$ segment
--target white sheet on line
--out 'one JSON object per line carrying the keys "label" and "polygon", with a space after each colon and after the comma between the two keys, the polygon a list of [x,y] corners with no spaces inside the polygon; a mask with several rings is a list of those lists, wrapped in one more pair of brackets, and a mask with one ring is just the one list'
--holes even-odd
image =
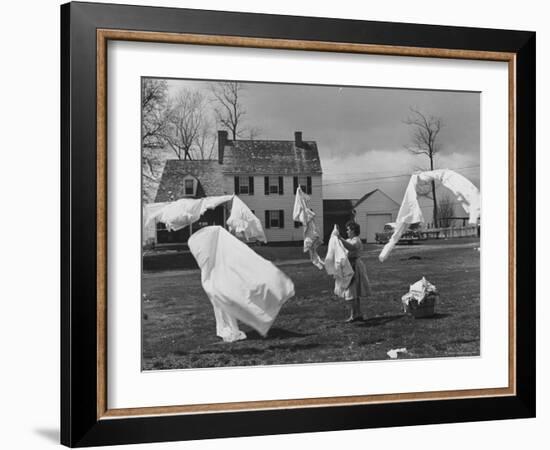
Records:
{"label": "white sheet on line", "polygon": [[232,204],[230,216],[226,222],[231,232],[232,232],[238,237],[247,241],[257,240],[266,243],[267,241],[263,227],[260,221],[252,212],[244,202],[239,197],[234,196]]}
{"label": "white sheet on line", "polygon": [[238,328],[238,321],[248,324],[264,337],[275,320],[283,304],[294,295],[294,286],[292,281],[272,263],[263,258],[220,226],[208,226],[195,233],[189,238],[188,245],[200,268],[202,285],[213,306],[216,320],[216,332],[224,341],[229,342],[246,338],[245,334]]}
{"label": "white sheet on line", "polygon": [[325,270],[328,274],[333,276],[335,280],[335,287],[334,291],[335,295],[342,297],[344,296],[344,292],[349,286],[354,274],[354,271],[348,259],[348,252],[339,239],[335,236],[333,231],[328,244],[327,254],[324,263]]}
{"label": "white sheet on line", "polygon": [[416,188],[419,182],[424,182],[439,181],[455,195],[463,208],[469,215],[469,224],[476,224],[480,214],[480,193],[477,187],[466,178],[460,174],[448,169],[440,169],[436,170],[417,173],[412,175],[404,195],[396,220],[396,227],[390,239],[383,249],[379,256],[379,261],[384,262],[410,224],[415,223],[424,222],[424,218],[418,202],[418,197]]}
{"label": "white sheet on line", "polygon": [[233,195],[225,195],[221,196],[214,196],[197,199],[181,199],[176,201],[164,203],[159,208],[158,203],[154,203],[146,205],[145,214],[145,227],[155,219],[165,224],[167,230],[172,231],[177,231],[197,221],[207,210],[216,208],[216,207],[233,199]]}
{"label": "white sheet on line", "polygon": [[304,230],[304,252],[309,252],[312,263],[321,270],[323,267],[323,262],[317,253],[317,249],[322,243],[321,237],[317,226],[315,222],[315,213],[309,206],[310,197],[302,191],[300,186],[298,186],[295,197],[295,201],[293,211],[293,220],[302,223]]}
{"label": "white sheet on line", "polygon": [[167,230],[176,231],[197,221],[208,209],[214,209],[223,203],[232,202],[231,213],[226,222],[231,232],[235,233],[237,237],[250,241],[257,240],[266,243],[267,241],[263,227],[260,221],[240,198],[235,195],[225,195],[223,196],[214,196],[197,199],[181,199],[173,202],[163,203],[154,203],[146,205],[145,210],[145,226],[149,225],[155,219],[165,224]]}

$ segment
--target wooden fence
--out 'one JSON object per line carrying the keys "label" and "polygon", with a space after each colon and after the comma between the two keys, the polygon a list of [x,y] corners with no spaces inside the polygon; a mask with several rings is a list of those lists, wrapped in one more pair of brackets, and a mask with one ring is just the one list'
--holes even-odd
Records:
{"label": "wooden fence", "polygon": [[479,237],[479,227],[476,225],[468,225],[461,227],[456,227],[434,228],[425,230],[421,232],[423,236],[427,239],[443,239],[447,238],[468,237]]}

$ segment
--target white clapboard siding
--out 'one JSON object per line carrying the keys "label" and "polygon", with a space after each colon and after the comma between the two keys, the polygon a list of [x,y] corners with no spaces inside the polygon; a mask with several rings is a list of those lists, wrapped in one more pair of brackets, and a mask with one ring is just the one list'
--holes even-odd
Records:
{"label": "white clapboard siding", "polygon": [[[295,228],[292,216],[295,198],[295,192],[293,192],[293,176],[283,176],[283,195],[275,194],[265,195],[264,184],[264,175],[242,174],[247,177],[254,176],[254,195],[238,194],[241,199],[255,214],[260,220],[265,229],[265,227],[265,210],[284,210],[284,228],[266,228],[266,235],[268,242],[286,242],[299,241],[303,240],[303,227]],[[322,190],[322,175],[311,175],[312,181],[312,190],[310,206],[317,216],[316,223],[318,225],[321,237],[323,236],[323,213]],[[225,175],[225,191],[229,193],[234,192],[234,175]],[[279,176],[276,173],[271,176]],[[301,174],[302,177],[307,174]]]}

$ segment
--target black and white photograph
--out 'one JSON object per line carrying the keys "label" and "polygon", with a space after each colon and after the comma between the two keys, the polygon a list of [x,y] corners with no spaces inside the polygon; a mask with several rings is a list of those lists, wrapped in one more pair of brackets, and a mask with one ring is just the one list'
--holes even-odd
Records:
{"label": "black and white photograph", "polygon": [[480,356],[480,93],[476,92],[268,83],[228,80],[202,80],[141,77],[142,231],[142,370],[153,370],[409,359],[473,357]]}

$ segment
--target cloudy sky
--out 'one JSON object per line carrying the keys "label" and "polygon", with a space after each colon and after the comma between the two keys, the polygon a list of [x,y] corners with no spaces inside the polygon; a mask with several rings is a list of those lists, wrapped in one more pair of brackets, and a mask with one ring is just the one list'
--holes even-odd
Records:
{"label": "cloudy sky", "polygon": [[[479,186],[480,140],[480,93],[462,92],[327,86],[254,83],[245,83],[242,100],[246,110],[243,126],[260,129],[258,139],[293,140],[294,131],[302,131],[304,140],[313,140],[317,142],[323,170],[323,198],[357,198],[378,187],[400,204],[410,174],[417,169],[429,167],[428,157],[412,155],[405,148],[411,141],[411,127],[403,122],[411,115],[410,107],[415,108],[424,114],[441,118],[444,125],[440,133],[441,151],[436,158],[436,168],[456,169]],[[169,89],[172,96],[182,88],[203,91],[205,96],[212,97],[208,82],[189,80],[169,80]]]}

